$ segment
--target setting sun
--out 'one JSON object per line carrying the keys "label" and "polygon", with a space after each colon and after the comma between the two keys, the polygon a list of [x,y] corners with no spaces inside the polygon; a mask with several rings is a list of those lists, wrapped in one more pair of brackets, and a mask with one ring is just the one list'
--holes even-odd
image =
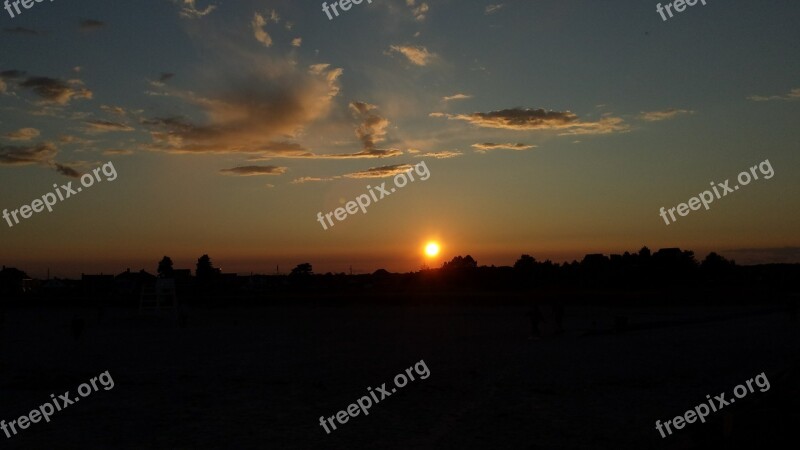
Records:
{"label": "setting sun", "polygon": [[437,242],[428,242],[425,248],[425,252],[427,256],[432,257],[439,255],[440,247]]}

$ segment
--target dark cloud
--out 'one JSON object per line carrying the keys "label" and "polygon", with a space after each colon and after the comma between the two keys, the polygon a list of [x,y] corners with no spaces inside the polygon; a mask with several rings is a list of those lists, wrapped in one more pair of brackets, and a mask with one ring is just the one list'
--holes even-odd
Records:
{"label": "dark cloud", "polygon": [[286,167],[270,166],[243,166],[225,169],[220,170],[221,173],[230,175],[243,176],[275,175],[280,175],[286,172],[287,168]]}
{"label": "dark cloud", "polygon": [[376,150],[376,144],[385,140],[386,131],[389,121],[373,112],[378,107],[362,102],[351,102],[349,106],[355,117],[363,121],[356,130],[356,135],[361,142],[365,151],[372,151]]}
{"label": "dark cloud", "polygon": [[22,34],[37,35],[41,34],[37,31],[32,29],[21,27],[17,26],[19,27],[8,28],[4,28],[4,32],[18,34]]}
{"label": "dark cloud", "polygon": [[103,22],[98,20],[92,19],[85,19],[80,24],[80,31],[90,31],[99,29],[104,27],[107,25]]}
{"label": "dark cloud", "polygon": [[58,152],[57,148],[52,143],[47,142],[29,146],[12,146],[10,145],[0,146],[0,164],[5,165],[18,165],[41,164],[45,164],[52,160]]}
{"label": "dark cloud", "polygon": [[162,73],[159,78],[159,81],[163,83],[173,78],[176,75],[173,73]]}
{"label": "dark cloud", "polygon": [[79,178],[81,175],[81,173],[74,169],[66,165],[54,162],[53,165],[58,172],[68,177],[75,178]]}
{"label": "dark cloud", "polygon": [[83,122],[90,126],[86,131],[95,132],[122,132],[133,131],[133,128],[125,124],[114,122],[107,121],[103,120],[91,120]]}
{"label": "dark cloud", "polygon": [[551,130],[560,131],[564,134],[603,134],[628,131],[630,127],[620,118],[606,116],[595,122],[588,122],[579,120],[577,115],[568,111],[558,111],[539,109],[530,109],[514,108],[485,113],[479,112],[468,114],[457,114],[435,113],[429,114],[433,117],[445,117],[451,120],[461,120],[480,127],[521,131],[534,130]]}
{"label": "dark cloud", "polygon": [[54,103],[63,105],[68,103],[72,99],[92,99],[92,92],[82,87],[83,83],[79,80],[74,80],[64,81],[57,79],[46,77],[29,77],[18,85],[22,87],[30,89],[42,98],[48,103]]}
{"label": "dark cloud", "polygon": [[16,79],[24,77],[27,73],[28,72],[18,70],[10,69],[12,70],[8,70],[0,71],[0,78],[7,79]]}

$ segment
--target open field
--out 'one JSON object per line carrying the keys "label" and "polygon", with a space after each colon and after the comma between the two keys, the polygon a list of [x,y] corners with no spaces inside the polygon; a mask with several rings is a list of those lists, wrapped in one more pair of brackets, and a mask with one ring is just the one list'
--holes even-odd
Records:
{"label": "open field", "polygon": [[[566,309],[563,334],[532,339],[527,307],[423,306],[372,307],[360,305],[332,307],[183,308],[182,319],[138,316],[134,308],[86,309],[22,307],[7,309],[0,334],[0,418],[10,421],[48,401],[50,393],[75,392],[78,385],[108,369],[116,387],[96,393],[9,439],[0,434],[5,448],[271,448],[382,449],[429,448],[592,449],[693,448],[706,433],[719,441],[727,425],[730,433],[754,433],[759,424],[736,419],[766,401],[769,415],[776,395],[796,390],[800,324],[783,312],[740,315],[763,307],[667,307],[626,309],[597,306],[571,306]],[[764,371],[772,390],[752,393],[738,405],[709,416],[709,422],[692,424],[663,440],[653,426],[656,420],[666,421],[704,401],[706,396],[726,392]],[[413,382],[328,435],[319,424],[319,416],[332,416],[368,392],[422,359],[430,370],[430,378]],[[644,329],[588,335],[588,331],[611,331],[617,315]],[[774,416],[768,427],[797,422],[796,409],[792,415]],[[71,329],[76,317],[86,323],[83,333]],[[644,324],[669,321],[668,326],[648,329]]]}

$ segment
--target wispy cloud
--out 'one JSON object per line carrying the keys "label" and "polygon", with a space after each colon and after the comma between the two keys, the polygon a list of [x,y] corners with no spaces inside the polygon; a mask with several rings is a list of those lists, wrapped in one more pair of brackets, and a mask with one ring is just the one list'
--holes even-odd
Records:
{"label": "wispy cloud", "polygon": [[188,92],[172,91],[171,95],[197,106],[208,118],[207,123],[198,124],[179,117],[156,118],[142,121],[155,129],[151,133],[155,142],[148,147],[152,150],[159,150],[176,153],[258,153],[274,155],[297,156],[307,153],[296,145],[288,146],[273,140],[294,136],[308,124],[326,115],[331,107],[332,100],[339,92],[338,78],[342,73],[342,69],[332,68],[326,64],[316,64],[304,73],[288,61],[283,64],[272,63],[270,67],[251,67],[248,72],[231,74],[226,88],[207,97]]}
{"label": "wispy cloud", "polygon": [[291,45],[294,47],[301,47],[302,43],[302,38],[300,37],[296,37],[298,38],[294,38],[291,42]]}
{"label": "wispy cloud", "polygon": [[406,4],[411,8],[413,16],[414,16],[415,20],[420,21],[424,21],[429,10],[428,4],[424,2],[417,4],[415,0],[406,0]]}
{"label": "wispy cloud", "polygon": [[16,26],[18,27],[8,28],[4,28],[4,32],[18,34],[22,34],[37,35],[41,34],[39,32],[33,29]]}
{"label": "wispy cloud", "polygon": [[120,116],[125,116],[126,112],[124,108],[117,106],[100,105],[100,109],[108,113]]}
{"label": "wispy cloud", "polygon": [[195,19],[203,17],[211,13],[216,9],[216,5],[209,5],[205,8],[201,10],[197,8],[196,4],[196,0],[172,0],[176,3],[184,5],[180,9],[179,15],[184,18],[191,19]]}
{"label": "wispy cloud", "polygon": [[0,146],[0,164],[7,165],[24,165],[49,163],[55,157],[58,152],[57,148],[52,143],[47,142],[29,146],[9,146],[11,145]]}
{"label": "wispy cloud", "polygon": [[790,92],[784,95],[778,95],[766,96],[754,95],[746,98],[752,101],[772,101],[776,100],[783,101],[789,101],[800,100],[800,88],[795,88],[790,90]]}
{"label": "wispy cloud", "polygon": [[99,29],[104,27],[107,25],[103,22],[98,20],[92,19],[86,19],[81,22],[79,27],[81,31],[91,31]]}
{"label": "wispy cloud", "polygon": [[397,175],[398,174],[407,172],[413,169],[413,166],[408,164],[397,164],[399,165],[394,165],[371,168],[365,171],[356,172],[343,175],[343,177],[348,178],[362,179],[363,178],[385,178]]}
{"label": "wispy cloud", "polygon": [[453,151],[442,151],[434,152],[420,153],[414,154],[414,157],[424,158],[445,159],[453,158],[464,155],[462,152],[455,150]]}
{"label": "wispy cloud", "polygon": [[472,95],[460,93],[457,93],[451,96],[446,96],[441,99],[446,102],[456,100],[460,100],[469,99],[473,97]]}
{"label": "wispy cloud", "polygon": [[220,172],[227,175],[246,176],[277,175],[281,175],[287,171],[287,167],[271,166],[241,166],[228,169],[222,169]]}
{"label": "wispy cloud", "polygon": [[520,143],[476,143],[471,146],[476,149],[476,152],[483,153],[493,150],[514,150],[519,151],[531,149],[536,147],[535,145],[531,145]]}
{"label": "wispy cloud", "polygon": [[132,150],[126,149],[109,149],[104,151],[103,150],[103,155],[112,156],[123,156],[130,155],[134,153]]}
{"label": "wispy cloud", "polygon": [[8,133],[3,136],[9,140],[20,141],[27,141],[35,138],[40,135],[40,131],[34,128],[23,128]]}
{"label": "wispy cloud", "polygon": [[83,82],[75,79],[64,81],[58,79],[46,77],[30,77],[19,83],[19,86],[31,90],[42,98],[42,103],[47,103],[63,105],[67,104],[73,99],[91,99],[93,95],[91,91],[83,87]]}
{"label": "wispy cloud", "polygon": [[639,117],[642,120],[652,122],[666,120],[671,119],[679,115],[688,114],[694,114],[694,111],[690,110],[669,108],[665,110],[659,111],[642,112]]}
{"label": "wispy cloud", "polygon": [[433,117],[444,117],[451,120],[459,120],[467,122],[478,127],[500,129],[523,131],[541,130],[546,131],[558,131],[563,135],[596,134],[604,134],[629,131],[629,126],[624,123],[623,119],[606,115],[599,120],[594,122],[581,121],[574,113],[567,111],[549,111],[542,109],[531,109],[513,108],[485,113],[479,112],[468,114],[449,114],[437,112],[429,114]]}
{"label": "wispy cloud", "polygon": [[73,178],[78,178],[82,175],[77,170],[67,165],[53,162],[53,166],[56,170],[58,172],[65,176]]}
{"label": "wispy cloud", "polygon": [[134,129],[126,124],[102,120],[91,120],[83,122],[88,125],[87,132],[124,132],[133,131]]}
{"label": "wispy cloud", "polygon": [[262,15],[256,12],[251,22],[251,25],[255,39],[263,44],[267,47],[271,47],[273,42],[271,37],[265,30],[267,22]]}
{"label": "wispy cloud", "polygon": [[485,15],[489,15],[494,13],[498,11],[503,8],[504,4],[490,4],[485,7]]}
{"label": "wispy cloud", "polygon": [[417,66],[427,66],[436,55],[430,52],[423,46],[397,45],[392,45],[389,52],[386,54],[391,54],[391,52],[395,52],[399,53],[408,59],[408,61]]}

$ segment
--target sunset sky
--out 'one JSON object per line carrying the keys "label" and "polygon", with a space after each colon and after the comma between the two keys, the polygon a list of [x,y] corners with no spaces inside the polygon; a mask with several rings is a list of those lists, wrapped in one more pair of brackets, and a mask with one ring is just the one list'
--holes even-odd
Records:
{"label": "sunset sky", "polygon": [[[311,262],[316,272],[408,271],[470,253],[480,264],[510,265],[523,253],[559,262],[582,258],[585,253],[618,253],[646,246],[692,248],[701,257],[713,249],[741,263],[800,262],[800,33],[800,3],[787,1],[707,0],[663,22],[653,1],[530,0],[526,1],[376,0],[355,5],[330,21],[318,1],[58,0],[35,3],[14,18],[0,9],[0,209],[15,210],[53,190],[53,183],[81,185],[77,176],[111,161],[119,174],[117,180],[101,182],[12,227],[0,221],[0,262],[43,278],[46,272],[64,277],[155,268],[161,256],[170,255],[178,268],[192,268],[203,253],[225,272],[286,272],[299,263]],[[417,181],[324,231],[317,218],[385,181],[399,169],[425,161],[431,178]],[[768,158],[775,177],[756,181],[667,226],[658,209],[673,207],[709,188],[709,183],[731,179]],[[430,239],[441,243],[441,255],[427,260],[422,250]]]}

